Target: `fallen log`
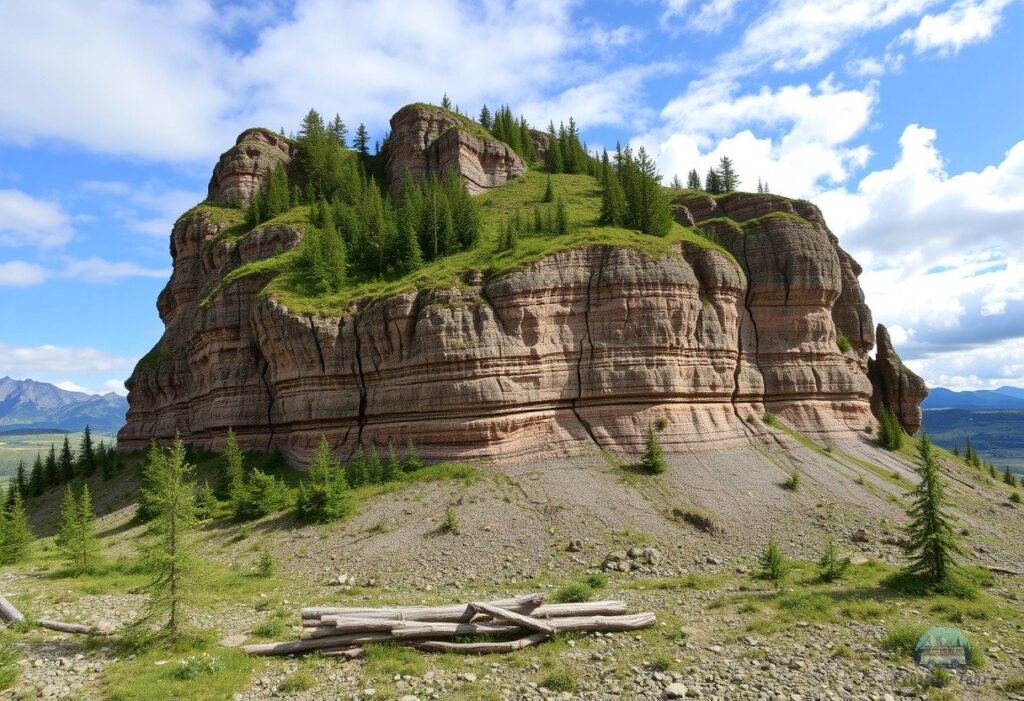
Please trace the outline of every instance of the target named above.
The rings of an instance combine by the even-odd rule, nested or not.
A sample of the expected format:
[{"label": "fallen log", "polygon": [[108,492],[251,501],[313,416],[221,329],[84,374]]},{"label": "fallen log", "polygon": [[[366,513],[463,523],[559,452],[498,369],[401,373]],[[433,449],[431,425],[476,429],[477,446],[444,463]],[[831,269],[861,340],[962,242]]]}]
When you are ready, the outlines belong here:
[{"label": "fallen log", "polygon": [[415,649],[425,652],[433,652],[480,655],[485,654],[496,654],[507,653],[541,643],[548,639],[548,636],[542,633],[536,633],[513,641],[503,642],[457,643],[435,640],[414,642],[410,644]]},{"label": "fallen log", "polygon": [[470,605],[478,612],[492,616],[493,620],[507,622],[538,633],[542,633],[549,637],[555,633],[555,629],[550,623],[489,604],[485,603],[474,603]]},{"label": "fallen log", "polygon": [[41,619],[36,622],[38,626],[52,630],[69,633],[91,635],[96,633],[97,631],[94,627],[80,624],[69,623],[43,619]]},{"label": "fallen log", "polygon": [[[390,634],[395,639],[405,639],[444,637],[456,637],[466,635],[493,635],[514,633],[520,630],[520,626],[494,623],[403,622],[396,622]],[[601,616],[547,619],[555,633],[598,631],[625,631],[641,629],[654,625],[656,619],[654,613],[640,613],[631,615],[617,616]]]},{"label": "fallen log", "polygon": [[997,566],[985,565],[984,568],[993,573],[1014,576],[1022,576],[1024,573],[1002,566]]},{"label": "fallen log", "polygon": [[[299,612],[305,626],[307,621],[321,620],[328,616],[344,618],[359,618],[446,621],[450,622],[471,620],[476,611],[468,604],[429,607],[423,606],[395,607],[391,608],[303,607]],[[515,598],[488,602],[499,607],[522,613],[529,613],[543,604],[543,594],[531,594]]]},{"label": "fallen log", "polygon": [[342,657],[348,659],[354,659],[363,656],[364,652],[364,648],[360,647],[354,647],[350,648],[333,650],[324,650],[320,652],[323,657]]},{"label": "fallen log", "polygon": [[368,633],[366,634],[354,634],[301,640],[282,643],[266,643],[246,645],[241,648],[248,654],[265,656],[270,655],[285,655],[319,649],[335,648],[349,646],[364,645],[370,643],[391,641],[394,637],[389,633]]},{"label": "fallen log", "polygon": [[25,616],[7,599],[0,594],[0,617],[9,622],[16,623],[25,623]]},{"label": "fallen log", "polygon": [[[489,605],[520,613],[527,613],[533,619],[543,619],[574,616],[607,615],[620,615],[626,613],[627,607],[624,602],[615,600],[603,601],[541,605],[528,612],[500,606],[495,602],[484,602]],[[325,614],[320,618],[303,618],[302,625],[307,628],[317,628],[336,625],[343,621],[356,619],[367,621],[384,619],[395,620],[445,622],[469,622],[474,617],[464,618],[451,618],[446,613],[437,618],[426,617],[417,612],[410,616],[394,616],[368,615],[367,612],[392,612],[398,609],[350,609],[359,612],[350,614]],[[454,609],[457,607],[443,607],[447,609]]]},{"label": "fallen log", "polygon": [[534,618],[554,618],[574,616],[609,615],[621,615],[626,613],[627,607],[625,602],[614,600],[589,602],[554,604],[543,605],[530,612],[529,615]]}]

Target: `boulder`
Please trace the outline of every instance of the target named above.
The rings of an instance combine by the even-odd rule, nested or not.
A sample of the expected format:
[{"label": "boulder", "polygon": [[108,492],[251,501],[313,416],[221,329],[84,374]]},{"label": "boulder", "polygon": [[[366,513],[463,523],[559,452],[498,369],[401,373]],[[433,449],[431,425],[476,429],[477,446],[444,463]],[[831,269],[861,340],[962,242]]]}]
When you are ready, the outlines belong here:
[{"label": "boulder", "polygon": [[923,379],[904,365],[893,347],[889,334],[884,325],[878,324],[876,334],[877,346],[876,357],[869,362],[869,374],[873,387],[871,402],[872,410],[877,417],[883,405],[894,413],[907,433],[912,436],[919,430],[922,420],[921,404],[928,394],[928,389]]}]

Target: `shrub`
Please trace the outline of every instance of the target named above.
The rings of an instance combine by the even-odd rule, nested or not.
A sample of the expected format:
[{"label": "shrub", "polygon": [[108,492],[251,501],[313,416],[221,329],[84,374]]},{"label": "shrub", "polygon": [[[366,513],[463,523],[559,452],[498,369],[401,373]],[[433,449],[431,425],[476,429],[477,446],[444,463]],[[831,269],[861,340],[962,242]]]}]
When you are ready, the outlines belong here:
[{"label": "shrub", "polygon": [[345,470],[332,453],[326,439],[322,437],[313,461],[310,466],[307,479],[300,485],[296,501],[296,511],[299,518],[307,522],[325,523],[342,519],[348,516],[352,509],[352,500]]},{"label": "shrub", "polygon": [[590,587],[595,590],[607,588],[608,580],[606,575],[599,573],[593,573],[586,576],[583,581]]},{"label": "shrub", "polygon": [[276,565],[275,561],[268,551],[262,550],[259,558],[255,567],[254,575],[263,578],[270,578],[274,573]]},{"label": "shrub", "polygon": [[558,603],[579,603],[589,601],[593,594],[593,589],[587,583],[575,583],[566,586],[558,590],[554,596],[554,600]]},{"label": "shrub", "polygon": [[852,347],[851,343],[845,335],[841,331],[837,330],[836,344],[838,348],[842,353],[846,353],[851,351]]},{"label": "shrub", "polygon": [[274,618],[257,625],[253,630],[253,635],[260,637],[269,639],[278,638],[284,635],[285,631],[284,623],[279,618]]},{"label": "shrub", "polygon": [[[1004,683],[1003,688],[1006,692],[1019,694],[1024,693],[1024,675],[1017,675],[1010,678]],[[1,683],[0,688],[3,688]]]},{"label": "shrub", "polygon": [[773,413],[766,411],[762,418],[763,423],[771,427],[780,429],[783,427],[781,422]]},{"label": "shrub", "polygon": [[879,414],[879,430],[878,435],[879,443],[884,447],[892,451],[897,451],[902,447],[905,434],[899,421],[895,414],[886,406],[881,406]]},{"label": "shrub", "polygon": [[1017,504],[1020,504],[1022,500],[1020,493],[1015,491],[1011,495],[1009,498],[1010,501]]},{"label": "shrub", "polygon": [[793,471],[788,479],[781,484],[784,490],[791,491],[798,491],[800,484],[800,475],[798,471]]},{"label": "shrub", "polygon": [[890,651],[908,655],[912,655],[918,641],[928,628],[925,624],[899,623],[890,627],[882,641],[883,648]]},{"label": "shrub", "polygon": [[563,669],[551,673],[542,681],[541,686],[545,687],[553,691],[574,693],[577,689],[577,681],[570,671]]},{"label": "shrub", "polygon": [[759,558],[759,569],[754,572],[755,578],[780,583],[784,578],[788,569],[788,565],[778,548],[773,535]]},{"label": "shrub", "polygon": [[694,507],[675,506],[672,511],[672,515],[674,519],[683,521],[703,532],[713,535],[718,535],[724,531],[719,525],[713,514],[705,510]]},{"label": "shrub", "polygon": [[440,530],[445,533],[453,533],[457,531],[459,527],[456,511],[452,507],[448,507],[446,510],[444,519],[440,527]]},{"label": "shrub", "polygon": [[849,558],[841,557],[834,538],[830,534],[826,539],[823,555],[818,564],[819,578],[825,582],[832,582],[841,579],[845,574],[850,564]]},{"label": "shrub", "polygon": [[659,474],[664,473],[667,467],[660,444],[658,441],[653,427],[649,427],[645,454],[640,466],[645,472],[652,474]]},{"label": "shrub", "polygon": [[664,429],[668,427],[669,422],[667,417],[661,417],[657,419],[655,426],[659,431]]}]

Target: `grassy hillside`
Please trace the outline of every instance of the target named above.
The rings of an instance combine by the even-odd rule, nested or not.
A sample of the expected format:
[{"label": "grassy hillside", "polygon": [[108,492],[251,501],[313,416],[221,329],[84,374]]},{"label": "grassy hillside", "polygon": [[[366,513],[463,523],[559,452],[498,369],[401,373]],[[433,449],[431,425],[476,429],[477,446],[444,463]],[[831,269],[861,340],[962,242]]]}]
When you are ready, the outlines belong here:
[{"label": "grassy hillside", "polygon": [[[77,451],[82,439],[82,433],[43,433],[27,432],[25,433],[8,433],[0,434],[0,482],[15,472],[19,461],[23,460],[27,469],[31,469],[37,453],[45,457],[51,445],[59,452],[66,434],[73,451]],[[109,445],[116,444],[116,436],[93,432],[92,437],[95,444],[104,441]]]},{"label": "grassy hillside", "polygon": [[[352,276],[340,291],[332,295],[311,296],[303,285],[304,275],[299,269],[297,251],[289,251],[269,259],[249,264],[234,271],[207,298],[207,303],[237,280],[252,275],[267,275],[272,279],[264,292],[275,295],[290,309],[299,313],[341,313],[355,300],[383,298],[405,290],[459,286],[459,274],[466,271],[482,271],[488,276],[498,275],[528,264],[555,252],[593,244],[606,244],[631,247],[651,256],[673,254],[673,246],[683,240],[704,248],[717,248],[732,257],[714,242],[676,223],[665,237],[648,236],[635,231],[601,226],[599,222],[601,207],[601,185],[593,176],[560,174],[551,176],[556,199],[563,199],[571,227],[567,234],[532,233],[521,236],[513,250],[498,251],[498,237],[502,226],[517,213],[527,229],[531,229],[538,209],[544,221],[554,216],[556,204],[542,202],[548,174],[532,168],[522,177],[477,198],[481,210],[482,228],[479,244],[472,249],[432,261],[407,276],[393,275],[382,277]],[[216,221],[230,225],[219,239],[240,239],[245,233],[243,212],[205,203],[194,210],[209,211]],[[299,206],[259,226],[305,226],[310,212],[310,206]]]}]

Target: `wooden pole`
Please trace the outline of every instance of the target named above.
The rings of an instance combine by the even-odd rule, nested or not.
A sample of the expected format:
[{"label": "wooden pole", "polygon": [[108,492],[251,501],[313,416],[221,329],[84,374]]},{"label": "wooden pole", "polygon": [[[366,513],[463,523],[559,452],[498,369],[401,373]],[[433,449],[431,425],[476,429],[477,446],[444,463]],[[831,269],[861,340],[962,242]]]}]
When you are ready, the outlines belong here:
[{"label": "wooden pole", "polygon": [[475,603],[470,605],[479,612],[491,616],[494,620],[511,623],[532,631],[550,636],[554,634],[555,630],[551,624],[538,619],[527,616],[485,603]]},{"label": "wooden pole", "polygon": [[91,635],[96,633],[95,627],[90,626],[42,619],[37,621],[38,626],[56,631],[69,633]]},{"label": "wooden pole", "polygon": [[536,633],[516,640],[505,642],[455,643],[444,641],[421,641],[410,643],[413,648],[426,652],[433,652],[482,655],[483,654],[497,654],[510,652],[538,644],[548,639],[548,635],[541,633]]},{"label": "wooden pole", "polygon": [[[330,616],[342,618],[363,618],[409,620],[447,621],[451,622],[471,620],[476,611],[468,603],[454,605],[430,607],[419,606],[384,608],[308,607],[302,608],[300,612],[304,626],[308,622]],[[532,594],[514,598],[487,602],[499,607],[518,612],[528,613],[541,606],[544,597],[540,594]]]},{"label": "wooden pole", "polygon": [[0,594],[0,617],[9,622],[16,623],[25,623],[25,616],[7,599]]}]

